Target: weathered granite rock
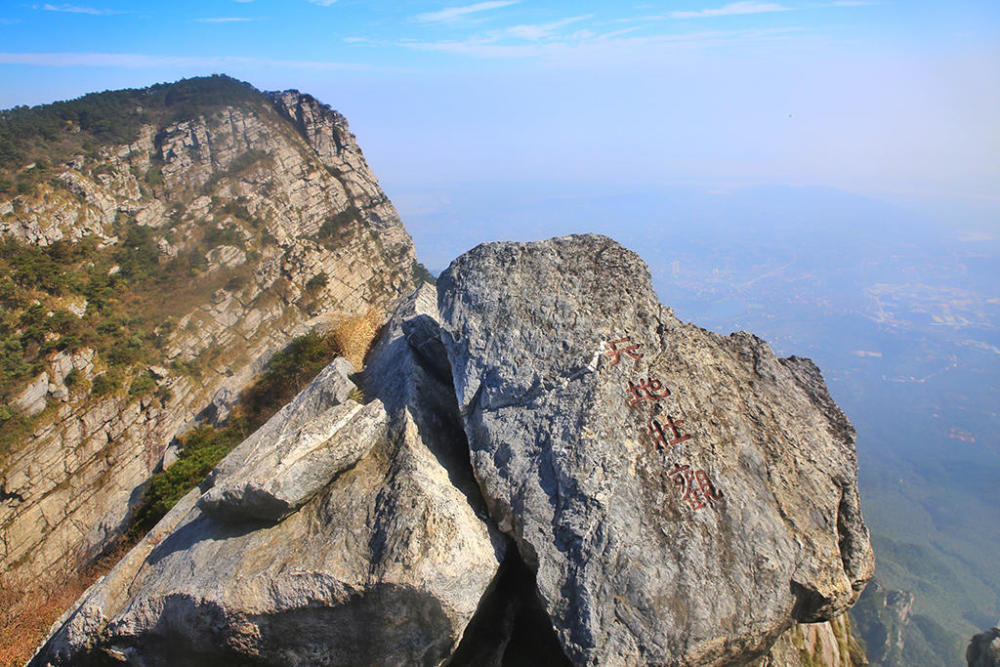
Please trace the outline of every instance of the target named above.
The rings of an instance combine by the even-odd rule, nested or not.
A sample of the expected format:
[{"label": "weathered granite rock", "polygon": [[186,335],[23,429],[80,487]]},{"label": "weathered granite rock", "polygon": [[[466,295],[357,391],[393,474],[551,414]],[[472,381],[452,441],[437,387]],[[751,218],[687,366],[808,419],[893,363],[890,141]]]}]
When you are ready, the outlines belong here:
[{"label": "weathered granite rock", "polygon": [[853,430],[828,396],[816,366],[803,359],[778,360],[764,343],[746,333],[723,337],[680,322],[655,299],[645,267],[636,255],[602,236],[581,236],[530,244],[483,245],[455,261],[435,288],[422,287],[393,314],[363,373],[364,407],[351,405],[346,367],[336,363],[233,453],[63,619],[32,665],[122,661],[138,664],[592,664],[597,665],[856,664],[840,640],[848,632],[844,612],[872,574],[872,554],[858,508]]},{"label": "weathered granite rock", "polygon": [[473,468],[495,521],[515,542],[526,563],[537,570],[538,589],[568,657],[576,664],[719,664],[763,652],[794,621],[824,621],[848,609],[872,573],[873,557],[859,511],[853,429],[828,396],[816,367],[805,359],[777,359],[765,343],[745,332],[723,337],[680,322],[656,301],[645,264],[633,253],[602,236],[575,236],[533,244],[487,243],[458,258],[439,279],[443,336],[472,454]]},{"label": "weathered granite rock", "polygon": [[302,506],[340,472],[354,465],[378,439],[384,438],[388,419],[380,402],[375,401],[367,406],[345,401],[356,386],[347,377],[354,367],[343,358],[338,358],[320,373],[314,381],[272,419],[234,450],[213,472],[208,482],[212,486],[199,500],[198,505],[205,513],[235,520],[263,520],[276,521]]},{"label": "weathered granite rock", "polygon": [[[328,422],[329,413],[354,402],[340,403],[343,366],[329,367],[287,407],[222,463],[199,501],[200,490],[192,491],[110,574],[91,588],[31,664],[101,664],[114,655],[131,664],[268,664],[281,665],[438,664],[453,652],[503,559],[505,542],[485,519],[486,512],[468,466],[467,448],[448,381],[429,372],[406,344],[398,317],[372,359],[366,390],[372,402],[341,415],[347,423],[324,440],[325,448],[354,463],[323,468],[331,477],[298,507],[281,520],[248,521],[265,503],[258,503],[253,493],[212,495],[216,487],[234,488],[236,479],[260,480],[266,463],[274,464],[280,477],[295,449],[281,450],[283,439]],[[409,301],[410,314],[434,307],[433,288]],[[381,429],[352,428],[370,418],[369,412],[387,417]]]},{"label": "weathered granite rock", "polygon": [[43,411],[46,406],[46,397],[49,387],[49,376],[47,372],[43,372],[33,380],[29,384],[12,402],[15,407],[26,415],[31,416],[35,415]]},{"label": "weathered granite rock", "polygon": [[973,636],[966,653],[966,657],[969,667],[1000,667],[1000,621],[997,626],[980,634]]}]

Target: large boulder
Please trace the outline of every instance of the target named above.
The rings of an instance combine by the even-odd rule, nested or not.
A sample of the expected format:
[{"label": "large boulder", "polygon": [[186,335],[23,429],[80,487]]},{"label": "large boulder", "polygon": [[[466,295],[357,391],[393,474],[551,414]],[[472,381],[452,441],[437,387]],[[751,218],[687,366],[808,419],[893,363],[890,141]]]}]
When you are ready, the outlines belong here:
[{"label": "large boulder", "polygon": [[872,573],[873,559],[858,503],[853,428],[828,395],[818,369],[806,359],[778,359],[762,341],[745,332],[723,337],[678,321],[653,293],[647,269],[638,256],[602,236],[577,236],[530,244],[499,243],[481,246],[453,262],[435,288],[424,286],[396,310],[360,378],[363,405],[342,360],[328,367],[304,392],[236,450],[64,618],[33,664],[83,664],[120,660],[138,664],[450,664],[711,665],[776,660],[767,649],[796,623],[831,620],[852,605]]},{"label": "large boulder", "polygon": [[829,397],[817,367],[803,358],[778,359],[764,342],[745,332],[723,337],[677,320],[657,299],[641,258],[603,236],[576,236],[529,244],[501,243],[482,245],[453,262],[438,280],[443,337],[472,454],[473,468],[493,517],[537,575],[537,586],[566,654],[575,664],[719,664],[763,652],[794,621],[825,621],[848,609],[872,573],[873,557],[859,508],[853,428]]}]

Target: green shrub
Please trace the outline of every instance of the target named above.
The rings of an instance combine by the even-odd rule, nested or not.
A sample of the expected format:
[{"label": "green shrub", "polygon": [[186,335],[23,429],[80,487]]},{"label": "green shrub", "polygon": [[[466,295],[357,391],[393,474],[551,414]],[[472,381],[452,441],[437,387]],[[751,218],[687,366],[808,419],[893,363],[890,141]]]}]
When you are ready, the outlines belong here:
[{"label": "green shrub", "polygon": [[156,387],[156,380],[148,373],[144,373],[135,378],[132,382],[129,388],[129,397],[134,398],[143,396],[153,391]]},{"label": "green shrub", "polygon": [[305,287],[308,292],[313,293],[320,291],[328,285],[329,279],[325,272],[320,272],[312,277],[306,282]]},{"label": "green shrub", "polygon": [[171,363],[172,369],[179,374],[197,379],[201,378],[203,370],[202,364],[198,357],[187,361],[181,360],[176,360]]},{"label": "green shrub", "polygon": [[146,171],[144,179],[147,185],[154,188],[162,186],[164,182],[161,169],[155,166],[152,166]]},{"label": "green shrub", "polygon": [[81,387],[86,381],[86,379],[82,372],[75,368],[74,368],[64,377],[63,381],[66,387],[70,389],[76,389]]},{"label": "green shrub", "polygon": [[162,386],[157,389],[155,396],[159,400],[161,404],[165,404],[172,399],[173,393],[170,387]]},{"label": "green shrub", "polygon": [[116,338],[112,344],[108,348],[104,350],[106,361],[115,366],[124,367],[136,363],[140,361],[149,360],[150,354],[144,340],[137,335],[131,335],[131,336]]},{"label": "green shrub", "polygon": [[227,169],[228,174],[232,175],[236,175],[270,158],[269,154],[265,151],[255,149],[246,152],[233,159]]},{"label": "green shrub", "polygon": [[244,238],[237,227],[230,224],[220,227],[212,225],[205,228],[204,239],[207,248],[213,248],[220,245],[226,245],[242,247],[244,243]]},{"label": "green shrub", "polygon": [[259,380],[242,394],[240,404],[240,412],[249,418],[254,427],[264,422],[286,403],[340,352],[332,336],[322,336],[313,332],[295,339],[284,349],[273,356]]},{"label": "green shrub", "polygon": [[225,289],[228,291],[233,292],[240,290],[247,284],[248,280],[245,275],[235,275],[228,280],[225,285]]},{"label": "green shrub", "polygon": [[91,392],[93,396],[101,397],[112,393],[119,389],[121,385],[121,378],[119,374],[113,371],[108,371],[95,377],[92,382]]},{"label": "green shrub", "polygon": [[355,206],[351,205],[346,209],[335,215],[329,216],[321,225],[317,233],[316,238],[328,246],[339,238],[352,223],[361,217],[361,211]]},{"label": "green shrub", "polygon": [[436,285],[436,279],[433,275],[423,264],[418,262],[413,266],[413,279],[418,283],[424,282],[432,285]]},{"label": "green shrub", "polygon": [[159,248],[153,230],[133,223],[129,226],[121,245],[114,253],[114,258],[120,267],[121,276],[130,281],[137,282],[155,278],[160,274],[159,257]]},{"label": "green shrub", "polygon": [[40,415],[29,417],[19,413],[9,406],[3,404],[0,408],[0,457],[4,456],[9,452],[13,450],[17,443],[25,441],[34,431]]},{"label": "green shrub", "polygon": [[181,438],[181,449],[176,462],[169,468],[153,475],[133,516],[130,532],[137,537],[147,532],[188,492],[200,483],[208,474],[247,434],[242,424],[235,423],[222,430],[205,425],[197,427]]}]

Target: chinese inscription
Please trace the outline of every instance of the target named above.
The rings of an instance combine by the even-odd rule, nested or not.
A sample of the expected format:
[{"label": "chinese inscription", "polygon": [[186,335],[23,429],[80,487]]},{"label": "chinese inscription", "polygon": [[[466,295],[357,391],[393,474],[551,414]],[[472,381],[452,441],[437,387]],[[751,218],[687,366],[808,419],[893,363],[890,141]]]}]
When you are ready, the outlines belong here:
[{"label": "chinese inscription", "polygon": [[679,428],[683,421],[680,419],[675,420],[672,416],[666,415],[666,432],[664,426],[656,419],[651,420],[647,426],[649,432],[658,449],[673,446],[685,441],[691,439],[691,435],[682,435]]},{"label": "chinese inscription", "polygon": [[605,342],[609,349],[604,353],[613,360],[609,364],[613,366],[619,363],[621,355],[625,354],[636,360],[641,359],[643,355],[637,352],[639,344],[630,344],[625,347],[619,349],[617,346],[622,344],[631,343],[630,338],[627,336],[618,340]]},{"label": "chinese inscription", "polygon": [[[723,492],[716,487],[704,469],[692,469],[691,465],[674,462],[672,469],[666,475],[681,492],[681,500],[687,503],[692,511],[698,511],[723,500]],[[661,414],[648,421],[646,428],[657,450],[668,455],[673,447],[692,439],[692,435],[681,431],[685,420],[672,414]],[[660,401],[671,396],[671,392],[660,379],[649,377],[639,379],[637,384],[631,380],[627,380],[626,397],[628,407],[633,408],[645,401]],[[636,361],[643,359],[639,344],[632,342],[630,335],[615,340],[603,342],[607,348],[604,353],[610,360],[610,366],[617,366],[625,355]]]},{"label": "chinese inscription", "polygon": [[679,486],[683,493],[682,499],[688,502],[692,510],[699,510],[704,508],[709,504],[720,501],[723,497],[722,492],[717,490],[704,470],[692,470],[689,465],[682,465],[675,463],[669,474],[675,486]]},{"label": "chinese inscription", "polygon": [[[637,387],[633,382],[628,381],[628,392],[632,399],[629,404],[630,408],[643,400],[650,400],[655,401],[663,399],[670,395],[669,389],[664,388],[661,381],[654,379],[640,379],[640,383]],[[656,393],[662,391],[662,394]]]}]

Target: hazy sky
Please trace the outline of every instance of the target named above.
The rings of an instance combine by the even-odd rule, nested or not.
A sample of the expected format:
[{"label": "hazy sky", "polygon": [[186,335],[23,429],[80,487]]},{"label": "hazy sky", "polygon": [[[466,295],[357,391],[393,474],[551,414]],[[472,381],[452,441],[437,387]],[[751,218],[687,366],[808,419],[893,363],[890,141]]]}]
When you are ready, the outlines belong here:
[{"label": "hazy sky", "polygon": [[262,0],[20,2],[5,0],[0,5],[0,107],[46,102],[109,88],[132,87],[221,71],[265,89],[300,88],[344,112],[390,197],[473,183],[508,184],[550,182],[624,189],[689,184],[710,189],[761,184],[826,186],[901,201],[955,202],[1000,212],[1000,2],[818,0],[641,2],[525,0],[446,1]]}]

